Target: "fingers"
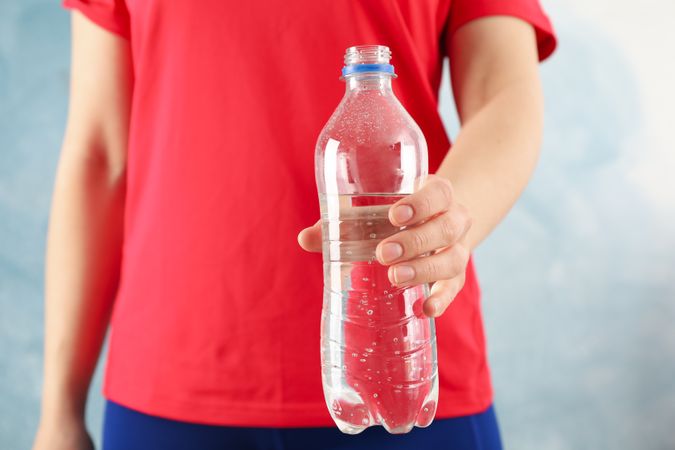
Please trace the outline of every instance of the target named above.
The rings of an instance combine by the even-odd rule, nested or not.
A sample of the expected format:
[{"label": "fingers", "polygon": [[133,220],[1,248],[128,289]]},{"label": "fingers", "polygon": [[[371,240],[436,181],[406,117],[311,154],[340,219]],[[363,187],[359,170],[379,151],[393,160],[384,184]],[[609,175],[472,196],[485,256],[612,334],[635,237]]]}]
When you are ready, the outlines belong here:
[{"label": "fingers", "polygon": [[408,260],[443,247],[452,246],[463,238],[471,226],[471,221],[466,209],[455,202],[449,210],[413,228],[407,228],[381,241],[376,248],[376,254],[378,261],[382,264],[390,264],[404,260]]},{"label": "fingers", "polygon": [[453,200],[453,190],[450,181],[442,177],[434,175],[428,175],[427,181],[424,184],[418,191],[405,197],[392,205],[389,211],[389,219],[393,225],[397,226],[412,225],[428,219],[435,215],[448,210]]},{"label": "fingers", "polygon": [[423,312],[429,317],[437,317],[444,313],[448,307],[456,297],[463,287],[465,282],[465,272],[454,278],[445,280],[438,281],[432,286],[430,295],[423,304]]},{"label": "fingers", "polygon": [[391,283],[399,287],[404,287],[450,279],[458,276],[465,272],[469,259],[470,252],[463,244],[457,244],[456,245],[446,248],[432,255],[406,261],[389,267],[388,272],[388,276]]},{"label": "fingers", "polygon": [[321,218],[315,224],[310,227],[304,229],[298,234],[297,239],[299,244],[305,251],[312,252],[322,252],[322,241]]}]

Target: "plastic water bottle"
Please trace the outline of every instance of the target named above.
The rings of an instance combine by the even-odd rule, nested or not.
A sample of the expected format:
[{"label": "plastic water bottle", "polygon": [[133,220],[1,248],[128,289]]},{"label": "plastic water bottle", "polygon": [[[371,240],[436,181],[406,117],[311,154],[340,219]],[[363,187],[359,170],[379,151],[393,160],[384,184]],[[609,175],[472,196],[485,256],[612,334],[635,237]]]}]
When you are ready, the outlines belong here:
[{"label": "plastic water bottle", "polygon": [[435,329],[433,320],[423,314],[422,304],[429,294],[428,284],[399,288],[391,284],[387,276],[388,268],[377,261],[374,250],[381,240],[405,228],[393,226],[388,219],[389,206],[417,189],[428,173],[427,145],[421,130],[394,95],[391,88],[395,70],[390,63],[391,53],[387,46],[353,46],[346,51],[342,77],[346,84],[346,93],[321,133],[317,144],[315,158],[316,178],[320,200],[323,238],[324,290],[321,338],[322,379],[325,398],[330,414],[342,433],[356,434],[373,425],[382,425],[391,433],[407,433],[415,426],[426,427],[432,422],[436,410],[438,391]]}]

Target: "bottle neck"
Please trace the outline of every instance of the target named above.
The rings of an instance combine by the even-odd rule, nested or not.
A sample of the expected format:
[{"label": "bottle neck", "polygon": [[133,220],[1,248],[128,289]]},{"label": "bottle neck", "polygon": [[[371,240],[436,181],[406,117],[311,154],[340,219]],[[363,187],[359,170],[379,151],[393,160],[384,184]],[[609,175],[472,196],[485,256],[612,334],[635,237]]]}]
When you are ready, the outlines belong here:
[{"label": "bottle neck", "polygon": [[365,73],[361,74],[351,75],[345,78],[346,92],[348,94],[361,91],[378,91],[384,93],[392,93],[392,82],[391,84],[392,77],[390,74],[380,73]]}]

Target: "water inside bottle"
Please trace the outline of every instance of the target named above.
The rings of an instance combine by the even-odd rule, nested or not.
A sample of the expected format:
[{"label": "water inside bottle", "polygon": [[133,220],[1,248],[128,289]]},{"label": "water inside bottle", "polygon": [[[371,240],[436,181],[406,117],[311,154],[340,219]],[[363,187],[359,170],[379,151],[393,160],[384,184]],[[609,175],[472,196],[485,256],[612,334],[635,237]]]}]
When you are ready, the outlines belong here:
[{"label": "water inside bottle", "polygon": [[435,414],[438,393],[434,322],[423,314],[422,304],[429,294],[428,284],[400,289],[393,286],[387,276],[388,266],[380,265],[375,256],[375,248],[381,240],[403,229],[392,225],[388,218],[389,206],[402,198],[402,194],[375,193],[354,195],[320,195],[323,232],[324,278],[325,282],[322,321],[322,373],[325,396],[329,411],[341,431],[352,434],[358,433],[372,425],[383,425],[390,433],[406,433],[414,426],[424,427],[430,424]]}]

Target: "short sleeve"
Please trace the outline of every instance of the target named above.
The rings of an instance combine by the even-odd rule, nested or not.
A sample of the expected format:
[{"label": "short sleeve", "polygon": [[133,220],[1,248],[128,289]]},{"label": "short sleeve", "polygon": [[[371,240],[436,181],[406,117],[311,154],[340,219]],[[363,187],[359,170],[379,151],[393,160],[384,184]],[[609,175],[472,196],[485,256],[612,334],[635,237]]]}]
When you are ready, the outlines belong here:
[{"label": "short sleeve", "polygon": [[90,20],[101,27],[111,32],[127,39],[130,39],[130,20],[128,11],[125,0],[62,0],[62,6],[67,9],[78,10]]},{"label": "short sleeve", "polygon": [[452,0],[446,38],[448,40],[459,27],[475,19],[488,16],[505,15],[519,18],[531,24],[535,29],[537,41],[539,60],[543,61],[555,50],[557,42],[553,28],[549,19],[542,9],[538,0]]}]

